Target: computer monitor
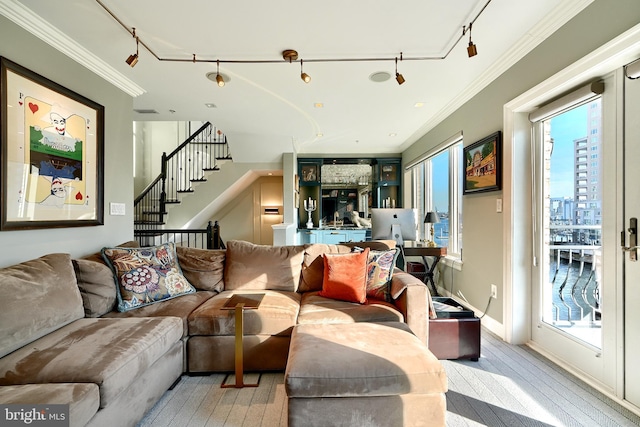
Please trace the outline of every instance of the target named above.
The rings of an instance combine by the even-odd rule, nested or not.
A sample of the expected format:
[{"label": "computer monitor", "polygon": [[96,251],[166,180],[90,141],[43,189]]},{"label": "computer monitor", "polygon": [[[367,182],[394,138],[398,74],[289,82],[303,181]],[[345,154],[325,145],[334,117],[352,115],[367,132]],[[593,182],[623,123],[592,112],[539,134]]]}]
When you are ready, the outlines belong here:
[{"label": "computer monitor", "polygon": [[395,240],[397,245],[403,245],[405,240],[412,241],[417,240],[418,217],[417,209],[387,208],[373,208],[371,212],[372,240],[386,239]]}]

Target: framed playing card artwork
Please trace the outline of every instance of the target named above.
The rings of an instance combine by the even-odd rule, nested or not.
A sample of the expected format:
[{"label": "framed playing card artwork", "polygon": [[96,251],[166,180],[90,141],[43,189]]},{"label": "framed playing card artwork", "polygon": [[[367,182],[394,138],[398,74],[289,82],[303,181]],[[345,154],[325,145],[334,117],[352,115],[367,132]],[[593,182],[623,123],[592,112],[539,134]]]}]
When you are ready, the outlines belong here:
[{"label": "framed playing card artwork", "polygon": [[88,226],[102,225],[104,220],[103,197],[104,107],[99,104],[5,58],[0,58],[0,77],[1,205],[1,215],[0,230]]}]

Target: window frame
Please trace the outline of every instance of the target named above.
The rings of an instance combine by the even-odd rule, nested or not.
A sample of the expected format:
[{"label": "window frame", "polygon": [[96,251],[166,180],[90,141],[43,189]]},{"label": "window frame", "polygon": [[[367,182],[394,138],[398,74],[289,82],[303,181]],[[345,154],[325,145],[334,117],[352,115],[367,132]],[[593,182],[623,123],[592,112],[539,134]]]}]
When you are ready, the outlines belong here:
[{"label": "window frame", "polygon": [[[432,177],[433,171],[431,161],[446,151],[449,155],[447,174],[449,195],[448,199],[449,229],[449,243],[447,247],[447,259],[454,261],[462,261],[462,208],[463,164],[462,160],[463,150],[463,138],[461,133],[438,145],[432,150],[426,153],[417,160],[407,165],[406,169],[411,180],[411,207],[418,209],[418,214],[420,219],[424,218],[425,214],[435,208],[433,201],[433,189],[429,183],[437,180]],[[426,239],[429,235],[427,225],[419,221],[419,238]]]}]

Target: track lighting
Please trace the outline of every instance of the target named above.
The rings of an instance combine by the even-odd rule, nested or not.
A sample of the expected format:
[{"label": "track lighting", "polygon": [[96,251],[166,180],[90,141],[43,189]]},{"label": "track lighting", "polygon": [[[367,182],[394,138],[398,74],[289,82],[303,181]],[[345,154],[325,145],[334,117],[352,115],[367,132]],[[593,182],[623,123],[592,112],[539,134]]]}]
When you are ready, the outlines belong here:
[{"label": "track lighting", "polygon": [[133,68],[137,63],[139,59],[139,42],[138,38],[135,33],[135,28],[133,28],[133,36],[136,40],[136,52],[135,54],[131,54],[125,61],[129,66]]},{"label": "track lighting", "polygon": [[224,78],[220,75],[219,70],[219,59],[217,62],[217,70],[216,81],[219,87],[223,87],[225,84]]},{"label": "track lighting", "polygon": [[477,55],[477,50],[476,45],[472,42],[471,37],[472,22],[469,25],[469,44],[467,48],[468,56],[470,58]]},{"label": "track lighting", "polygon": [[303,60],[301,60],[301,78],[305,83],[309,83],[311,81],[311,77],[308,74],[303,71]]},{"label": "track lighting", "polygon": [[[125,62],[133,68],[137,63],[139,58],[138,45],[140,44],[154,57],[159,61],[178,62],[195,62],[212,63],[216,61],[218,65],[218,72],[215,79],[219,87],[225,86],[225,78],[219,72],[219,63],[250,64],[264,64],[281,62],[281,60],[275,59],[198,59],[194,53],[192,58],[171,58],[161,57],[135,34],[135,28],[130,28],[99,0],[94,0],[119,24],[136,39],[136,53],[129,56]],[[470,22],[468,28],[464,25],[462,34],[454,40],[444,55],[433,56],[408,56],[404,60],[413,61],[422,61],[445,60],[453,50],[466,35],[469,31],[469,41],[467,49],[468,57],[477,56],[477,48],[471,37],[472,26],[493,0],[485,0],[485,4]],[[400,86],[405,82],[404,76],[398,72],[397,67],[398,57],[388,56],[386,57],[360,57],[308,58],[306,62],[318,62],[322,63],[337,62],[389,62],[395,59],[396,67],[396,80]],[[298,60],[298,51],[291,49],[282,50],[282,58],[290,63]],[[301,59],[301,79],[308,84],[312,78],[302,70],[303,63]],[[208,73],[212,76],[209,78],[213,81],[213,73]],[[403,58],[401,51],[400,59],[402,62]]]},{"label": "track lighting", "polygon": [[[397,65],[398,61],[398,60],[397,56],[395,59],[395,70],[396,80],[400,86],[401,85],[405,82],[403,75],[398,73]],[[402,61],[402,52],[400,57],[401,59]]]}]

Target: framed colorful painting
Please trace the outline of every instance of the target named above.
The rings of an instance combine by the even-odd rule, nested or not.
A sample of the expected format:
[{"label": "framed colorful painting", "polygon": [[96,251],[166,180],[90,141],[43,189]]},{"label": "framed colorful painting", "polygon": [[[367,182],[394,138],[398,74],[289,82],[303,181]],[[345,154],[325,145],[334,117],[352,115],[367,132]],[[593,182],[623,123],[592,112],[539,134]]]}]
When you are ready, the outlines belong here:
[{"label": "framed colorful painting", "polygon": [[0,98],[1,156],[0,163],[2,182],[0,207],[2,211],[0,229],[5,230],[102,225],[104,220],[103,181],[103,171],[104,107],[54,82],[7,59],[0,57]]},{"label": "framed colorful painting", "polygon": [[501,132],[499,131],[491,135],[464,148],[463,152],[465,176],[464,180],[463,195],[481,192],[501,190],[502,173],[501,152],[502,147]]}]

